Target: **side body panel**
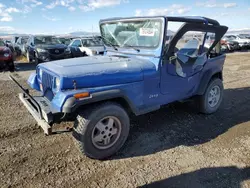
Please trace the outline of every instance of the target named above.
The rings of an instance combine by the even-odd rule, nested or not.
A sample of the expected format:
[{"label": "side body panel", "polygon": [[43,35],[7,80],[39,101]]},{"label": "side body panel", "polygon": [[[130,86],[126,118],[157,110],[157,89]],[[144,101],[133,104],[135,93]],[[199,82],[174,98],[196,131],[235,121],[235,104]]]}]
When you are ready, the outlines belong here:
[{"label": "side body panel", "polygon": [[213,58],[209,59],[205,65],[199,77],[199,84],[197,84],[195,88],[195,93],[192,95],[200,95],[204,94],[205,91],[210,80],[211,80],[212,76],[218,73],[221,73],[222,75],[223,67],[226,57],[226,55],[220,55],[220,56]]}]

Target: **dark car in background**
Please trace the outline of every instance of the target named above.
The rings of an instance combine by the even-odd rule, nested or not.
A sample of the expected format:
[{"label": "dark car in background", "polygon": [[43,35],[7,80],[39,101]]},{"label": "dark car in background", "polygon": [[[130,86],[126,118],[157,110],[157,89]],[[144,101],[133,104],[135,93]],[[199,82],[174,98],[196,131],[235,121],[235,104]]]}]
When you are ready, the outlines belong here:
[{"label": "dark car in background", "polygon": [[2,40],[0,40],[0,68],[4,70],[7,70],[14,71],[14,65],[13,54],[11,50],[8,46],[8,44],[7,44]]},{"label": "dark car in background", "polygon": [[61,43],[58,38],[54,37],[56,36],[34,35],[36,36],[30,36],[27,42],[27,51],[26,56],[28,61],[30,62],[34,60],[35,60],[36,64],[50,61],[63,59],[70,58],[72,57],[70,48],[66,45]]},{"label": "dark car in background", "polygon": [[99,55],[103,55],[104,53],[104,47],[103,43],[101,39],[97,37],[82,37],[84,38],[79,38],[73,39],[72,43],[69,46],[71,50],[72,54],[73,57],[90,56]]}]

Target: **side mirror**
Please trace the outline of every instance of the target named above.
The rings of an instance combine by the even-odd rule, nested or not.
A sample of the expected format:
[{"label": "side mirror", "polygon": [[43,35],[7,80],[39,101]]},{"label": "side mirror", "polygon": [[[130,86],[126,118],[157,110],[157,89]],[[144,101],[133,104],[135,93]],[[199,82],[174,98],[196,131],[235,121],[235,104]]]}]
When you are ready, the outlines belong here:
[{"label": "side mirror", "polygon": [[32,43],[29,45],[34,46],[34,44]]},{"label": "side mirror", "polygon": [[6,43],[5,46],[8,47],[10,46]]}]

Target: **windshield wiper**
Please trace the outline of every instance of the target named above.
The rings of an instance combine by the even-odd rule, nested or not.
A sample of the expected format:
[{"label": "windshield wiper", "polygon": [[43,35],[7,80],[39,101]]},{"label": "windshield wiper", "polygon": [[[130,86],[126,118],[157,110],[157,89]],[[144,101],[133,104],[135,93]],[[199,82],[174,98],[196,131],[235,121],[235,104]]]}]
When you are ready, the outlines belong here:
[{"label": "windshield wiper", "polygon": [[118,51],[118,48],[113,44],[109,41],[108,42],[107,38],[106,38],[102,36],[100,37],[105,40],[106,44],[107,43],[117,51]]},{"label": "windshield wiper", "polygon": [[131,45],[124,45],[124,47],[129,47],[133,49],[138,52],[140,52],[140,49],[137,48]]}]

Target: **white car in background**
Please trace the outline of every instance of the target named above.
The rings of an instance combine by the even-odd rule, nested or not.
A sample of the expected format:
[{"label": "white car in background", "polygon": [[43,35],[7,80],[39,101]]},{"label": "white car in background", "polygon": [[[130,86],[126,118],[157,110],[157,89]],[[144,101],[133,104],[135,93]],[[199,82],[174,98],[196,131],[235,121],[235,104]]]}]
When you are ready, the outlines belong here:
[{"label": "white car in background", "polygon": [[250,46],[250,39],[246,38],[242,36],[236,35],[225,35],[224,38],[227,39],[232,40],[238,42],[240,47],[243,48],[249,48]]},{"label": "white car in background", "polygon": [[71,50],[72,54],[73,57],[90,56],[99,55],[103,55],[104,53],[104,46],[102,40],[99,39],[94,37],[85,37],[81,38],[77,38],[73,39],[73,40],[69,46]]}]

